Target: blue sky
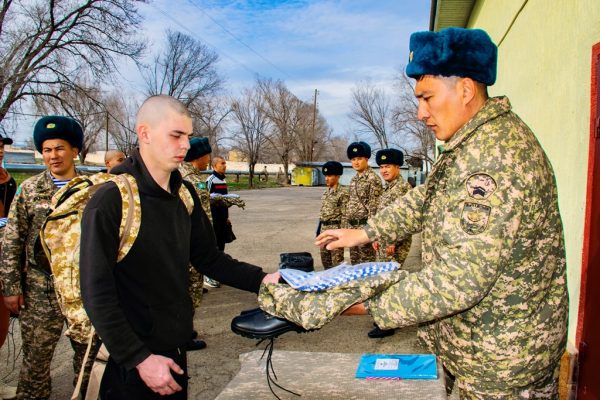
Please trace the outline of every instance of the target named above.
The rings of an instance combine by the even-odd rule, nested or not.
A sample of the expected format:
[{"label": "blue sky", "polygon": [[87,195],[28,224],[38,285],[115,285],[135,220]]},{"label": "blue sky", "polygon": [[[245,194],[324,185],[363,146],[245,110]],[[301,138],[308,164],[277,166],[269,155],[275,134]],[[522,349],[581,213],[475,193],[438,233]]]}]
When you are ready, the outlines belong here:
[{"label": "blue sky", "polygon": [[351,90],[359,81],[367,79],[389,87],[394,76],[407,61],[409,35],[415,31],[428,29],[430,0],[332,0],[310,1],[295,0],[285,1],[247,0],[154,0],[148,4],[141,5],[140,9],[145,18],[144,29],[154,52],[163,46],[165,29],[179,30],[204,42],[220,55],[218,70],[225,78],[228,93],[235,95],[242,88],[252,86],[257,74],[264,77],[283,80],[291,91],[302,100],[311,102],[315,89],[319,89],[318,104],[320,112],[325,116],[337,136],[348,133],[352,126],[348,118]]}]

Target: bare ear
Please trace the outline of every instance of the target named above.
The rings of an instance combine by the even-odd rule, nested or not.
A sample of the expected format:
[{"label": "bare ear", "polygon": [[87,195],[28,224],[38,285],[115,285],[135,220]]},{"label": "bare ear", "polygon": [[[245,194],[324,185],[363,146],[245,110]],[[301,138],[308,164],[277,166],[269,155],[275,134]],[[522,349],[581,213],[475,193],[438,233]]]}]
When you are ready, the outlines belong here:
[{"label": "bare ear", "polygon": [[145,143],[145,144],[149,143],[150,137],[149,132],[149,128],[148,124],[144,123],[143,123],[136,126],[136,132],[140,143]]},{"label": "bare ear", "polygon": [[477,91],[477,86],[475,81],[468,77],[466,77],[461,79],[460,83],[461,87],[461,91],[462,101],[464,105],[468,104],[475,98]]}]

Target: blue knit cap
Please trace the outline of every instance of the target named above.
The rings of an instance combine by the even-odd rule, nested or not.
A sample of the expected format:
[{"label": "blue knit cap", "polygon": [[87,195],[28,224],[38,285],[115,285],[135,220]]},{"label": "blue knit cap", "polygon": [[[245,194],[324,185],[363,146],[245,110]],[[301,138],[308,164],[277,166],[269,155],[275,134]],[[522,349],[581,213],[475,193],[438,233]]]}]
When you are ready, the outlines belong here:
[{"label": "blue knit cap", "polygon": [[190,148],[185,156],[184,161],[188,162],[192,161],[212,152],[212,150],[207,137],[195,137],[190,140]]},{"label": "blue knit cap", "polygon": [[467,77],[490,86],[495,83],[497,66],[497,47],[486,32],[480,29],[447,28],[437,32],[426,31],[413,33],[410,38],[410,46],[409,62],[406,68],[406,75],[412,78],[417,78],[424,75],[433,75]]}]

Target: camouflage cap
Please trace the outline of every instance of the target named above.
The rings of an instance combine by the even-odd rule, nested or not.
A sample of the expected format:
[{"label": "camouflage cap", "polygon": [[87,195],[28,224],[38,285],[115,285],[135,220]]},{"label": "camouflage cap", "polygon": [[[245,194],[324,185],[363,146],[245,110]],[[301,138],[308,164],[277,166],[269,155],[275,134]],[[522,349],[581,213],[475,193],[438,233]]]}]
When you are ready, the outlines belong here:
[{"label": "camouflage cap", "polygon": [[432,75],[468,77],[487,85],[493,85],[496,79],[497,59],[497,47],[486,32],[480,29],[449,28],[436,32],[425,31],[412,33],[410,40],[409,62],[406,68],[406,74],[413,79],[425,75]]},{"label": "camouflage cap", "polygon": [[52,139],[61,139],[66,141],[79,150],[81,150],[83,146],[83,131],[80,124],[75,120],[69,117],[61,116],[44,116],[36,122],[33,133],[33,139],[36,150],[41,153],[44,141]]},{"label": "camouflage cap", "polygon": [[349,159],[357,157],[363,157],[370,158],[371,154],[371,148],[366,142],[360,141],[351,143],[347,149],[347,155]]},{"label": "camouflage cap", "polygon": [[343,168],[342,164],[336,161],[326,161],[328,162],[324,163],[322,169],[323,175],[336,175],[338,176],[343,175]]},{"label": "camouflage cap", "polygon": [[379,150],[376,154],[376,161],[377,165],[388,164],[392,164],[402,166],[404,161],[404,156],[401,150],[391,148],[393,149],[385,149]]}]

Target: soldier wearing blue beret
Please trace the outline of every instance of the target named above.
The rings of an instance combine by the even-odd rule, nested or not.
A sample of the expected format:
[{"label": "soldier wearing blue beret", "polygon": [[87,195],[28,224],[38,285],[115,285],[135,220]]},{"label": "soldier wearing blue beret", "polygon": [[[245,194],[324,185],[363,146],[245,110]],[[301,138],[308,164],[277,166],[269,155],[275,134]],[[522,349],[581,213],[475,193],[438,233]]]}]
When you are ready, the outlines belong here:
[{"label": "soldier wearing blue beret", "polygon": [[420,324],[419,336],[430,350],[439,356],[447,370],[455,377],[461,399],[495,399],[558,398],[559,361],[565,349],[567,335],[568,305],[563,227],[559,211],[556,182],[550,162],[532,131],[512,110],[507,97],[489,97],[487,87],[496,81],[497,48],[485,31],[477,29],[448,28],[438,32],[416,32],[411,37],[407,75],[416,80],[415,95],[418,100],[418,116],[445,145],[424,185],[415,188],[370,219],[362,229],[325,231],[316,240],[329,249],[362,245],[371,241],[391,242],[421,231],[423,270],[405,275],[404,279],[365,303],[350,308],[350,314],[369,312],[382,330]]},{"label": "soldier wearing blue beret", "polygon": [[[40,246],[36,246],[36,240],[41,227],[47,216],[53,195],[70,180],[79,174],[75,167],[75,160],[83,145],[83,131],[78,122],[71,118],[62,116],[46,116],[39,119],[35,125],[33,133],[33,139],[36,149],[41,153],[47,170],[22,182],[17,191],[16,197],[10,210],[2,247],[2,261],[0,272],[4,282],[3,291],[5,306],[13,313],[19,315],[23,350],[23,361],[19,377],[17,392],[18,398],[31,399],[49,398],[51,390],[50,367],[54,350],[60,338],[65,320],[61,312],[54,290],[54,283],[51,277],[49,262]],[[71,344],[74,350],[73,365],[75,371],[79,371],[87,345],[71,340]],[[87,386],[90,368],[95,357],[92,353],[86,366],[86,371],[82,388]],[[27,272],[23,271],[22,254],[26,255]]]},{"label": "soldier wearing blue beret", "polygon": [[[348,188],[339,184],[339,180],[343,172],[343,168],[342,164],[336,161],[327,161],[322,168],[322,172],[325,177],[325,181],[327,188],[321,198],[321,206],[319,218],[319,230],[338,229],[342,226],[342,220],[348,200]],[[323,267],[326,269],[336,266],[344,262],[344,249],[329,250],[322,248],[320,254]]]}]

